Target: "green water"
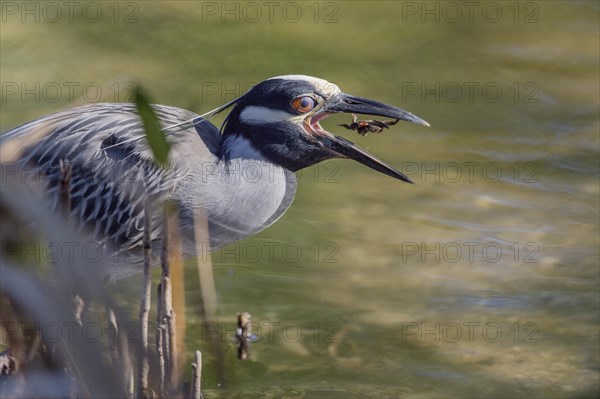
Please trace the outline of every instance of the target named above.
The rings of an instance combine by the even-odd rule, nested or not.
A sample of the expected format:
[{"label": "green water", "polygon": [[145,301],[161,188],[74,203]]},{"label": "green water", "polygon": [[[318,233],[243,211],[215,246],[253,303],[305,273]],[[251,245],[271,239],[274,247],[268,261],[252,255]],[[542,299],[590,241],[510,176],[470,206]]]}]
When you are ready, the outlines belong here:
[{"label": "green water", "polygon": [[[278,74],[303,73],[331,80],[347,92],[401,106],[430,122],[431,128],[402,123],[379,135],[359,136],[336,125],[350,121],[348,116],[335,116],[322,123],[408,173],[417,185],[403,184],[350,161],[328,162],[302,172],[295,204],[275,226],[214,256],[219,316],[229,330],[222,347],[226,361],[226,387],[218,387],[207,331],[196,316],[197,283],[191,270],[188,279],[188,348],[205,352],[204,388],[206,397],[362,398],[367,397],[597,397],[599,380],[599,23],[598,2],[478,2],[471,11],[463,2],[276,2],[271,18],[264,3],[181,2],[95,3],[103,13],[96,23],[91,9],[76,8],[71,23],[61,2],[62,17],[52,23],[54,10],[39,8],[40,21],[3,7],[1,49],[2,131],[45,113],[90,101],[126,100],[128,83],[141,81],[157,102],[202,112],[233,98],[253,83]],[[230,337],[237,311],[251,312],[261,340],[252,345],[251,362],[235,362]]]}]

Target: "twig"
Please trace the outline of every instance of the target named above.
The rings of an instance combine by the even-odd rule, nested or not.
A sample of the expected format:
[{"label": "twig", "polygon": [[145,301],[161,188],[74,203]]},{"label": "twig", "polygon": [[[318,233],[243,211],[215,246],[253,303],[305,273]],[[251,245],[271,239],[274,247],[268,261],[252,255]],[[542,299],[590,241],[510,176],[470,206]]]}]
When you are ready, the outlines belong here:
[{"label": "twig", "polygon": [[158,362],[159,376],[159,394],[162,398],[165,393],[165,362],[163,348],[163,330],[159,325],[156,329],[156,346]]},{"label": "twig", "polygon": [[248,360],[249,356],[249,352],[251,332],[251,325],[250,321],[251,315],[247,312],[237,313],[237,326],[235,340],[236,338],[237,347],[238,351],[237,353],[238,359],[243,360]]},{"label": "twig", "polygon": [[150,272],[151,264],[151,212],[149,200],[144,204],[144,228],[143,237],[144,259],[144,269],[143,278],[142,297],[139,315],[139,324],[141,334],[138,355],[138,374],[137,378],[138,382],[137,386],[138,392],[137,391],[138,398],[142,398],[146,397],[148,386],[149,360],[148,359],[148,315],[150,310],[151,296],[151,276]]},{"label": "twig", "polygon": [[169,283],[168,278],[163,278],[157,287],[157,332],[156,347],[159,363],[159,367],[160,389],[161,395],[165,394],[167,389],[166,376],[170,367],[170,355],[167,322],[167,316],[165,312],[165,309],[167,305],[167,300],[165,297],[165,287]]},{"label": "twig", "polygon": [[[165,363],[165,392],[173,392],[179,384],[179,362],[184,358],[178,355],[178,348],[185,349],[185,325],[185,303],[183,297],[183,280],[181,256],[181,240],[179,234],[177,214],[167,205],[164,210],[164,226],[161,259],[162,270],[160,312],[160,324],[163,329],[162,344]],[[173,309],[174,298],[173,291],[173,283],[177,283],[178,291],[175,297],[178,312]],[[181,314],[181,321],[177,323],[177,312]]]},{"label": "twig", "polygon": [[159,378],[159,393],[161,397],[165,397],[165,377],[167,362],[166,358],[167,352],[165,344],[165,331],[163,303],[164,302],[162,290],[162,283],[159,283],[157,287],[157,317],[156,340],[156,348],[158,360]]},{"label": "twig", "polygon": [[168,376],[169,378],[169,388],[172,390],[176,389],[178,382],[178,369],[177,346],[176,321],[176,315],[172,308],[171,308],[169,316],[167,318],[167,325],[169,346],[170,356],[170,368]]},{"label": "twig", "polygon": [[201,390],[202,363],[202,356],[200,351],[195,351],[195,358],[194,363],[192,363],[193,374],[191,387],[192,389],[192,399],[201,399],[202,395]]}]

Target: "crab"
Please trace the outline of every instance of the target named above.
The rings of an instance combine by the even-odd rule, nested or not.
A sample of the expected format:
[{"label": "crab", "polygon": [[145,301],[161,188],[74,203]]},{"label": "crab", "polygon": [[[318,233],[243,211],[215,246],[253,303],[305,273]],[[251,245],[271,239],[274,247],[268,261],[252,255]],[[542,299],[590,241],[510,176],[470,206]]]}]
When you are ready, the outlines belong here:
[{"label": "crab", "polygon": [[399,119],[392,121],[367,120],[359,121],[356,115],[352,114],[352,124],[342,124],[340,125],[350,130],[354,130],[363,137],[370,133],[379,133],[393,125],[398,123]]}]

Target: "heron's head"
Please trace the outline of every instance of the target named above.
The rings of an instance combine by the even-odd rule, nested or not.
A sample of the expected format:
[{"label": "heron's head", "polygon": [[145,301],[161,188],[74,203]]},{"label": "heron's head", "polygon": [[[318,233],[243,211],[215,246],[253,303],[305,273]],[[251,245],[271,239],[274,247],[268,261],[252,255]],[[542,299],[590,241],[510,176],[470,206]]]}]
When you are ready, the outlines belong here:
[{"label": "heron's head", "polygon": [[272,78],[259,83],[238,100],[227,118],[223,132],[225,139],[242,136],[257,151],[265,158],[292,171],[301,169],[330,158],[345,158],[352,159],[389,176],[409,182],[408,177],[344,138],[335,135],[323,129],[319,122],[334,113],[349,113],[380,116],[408,121],[419,124],[429,126],[427,122],[402,109],[367,99],[343,93],[337,85],[318,78],[301,75],[286,75]]}]

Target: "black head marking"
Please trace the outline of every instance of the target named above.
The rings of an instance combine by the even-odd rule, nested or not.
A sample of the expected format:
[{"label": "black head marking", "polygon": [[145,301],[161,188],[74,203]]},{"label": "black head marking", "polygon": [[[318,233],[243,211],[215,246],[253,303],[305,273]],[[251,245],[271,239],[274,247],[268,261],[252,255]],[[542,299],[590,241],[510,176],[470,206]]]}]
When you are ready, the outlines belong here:
[{"label": "black head marking", "polygon": [[[265,158],[290,170],[295,171],[333,157],[337,154],[323,146],[320,142],[306,132],[301,125],[286,121],[268,122],[262,123],[255,121],[251,123],[245,122],[241,117],[242,112],[249,107],[259,107],[277,111],[288,112],[291,116],[300,114],[291,107],[292,101],[299,96],[306,94],[311,94],[324,97],[323,93],[307,80],[297,80],[281,78],[274,78],[262,82],[256,85],[238,101],[226,119],[223,128],[223,141],[234,136],[240,136],[248,140],[255,150],[259,151]],[[227,156],[227,147],[222,155]]]}]

